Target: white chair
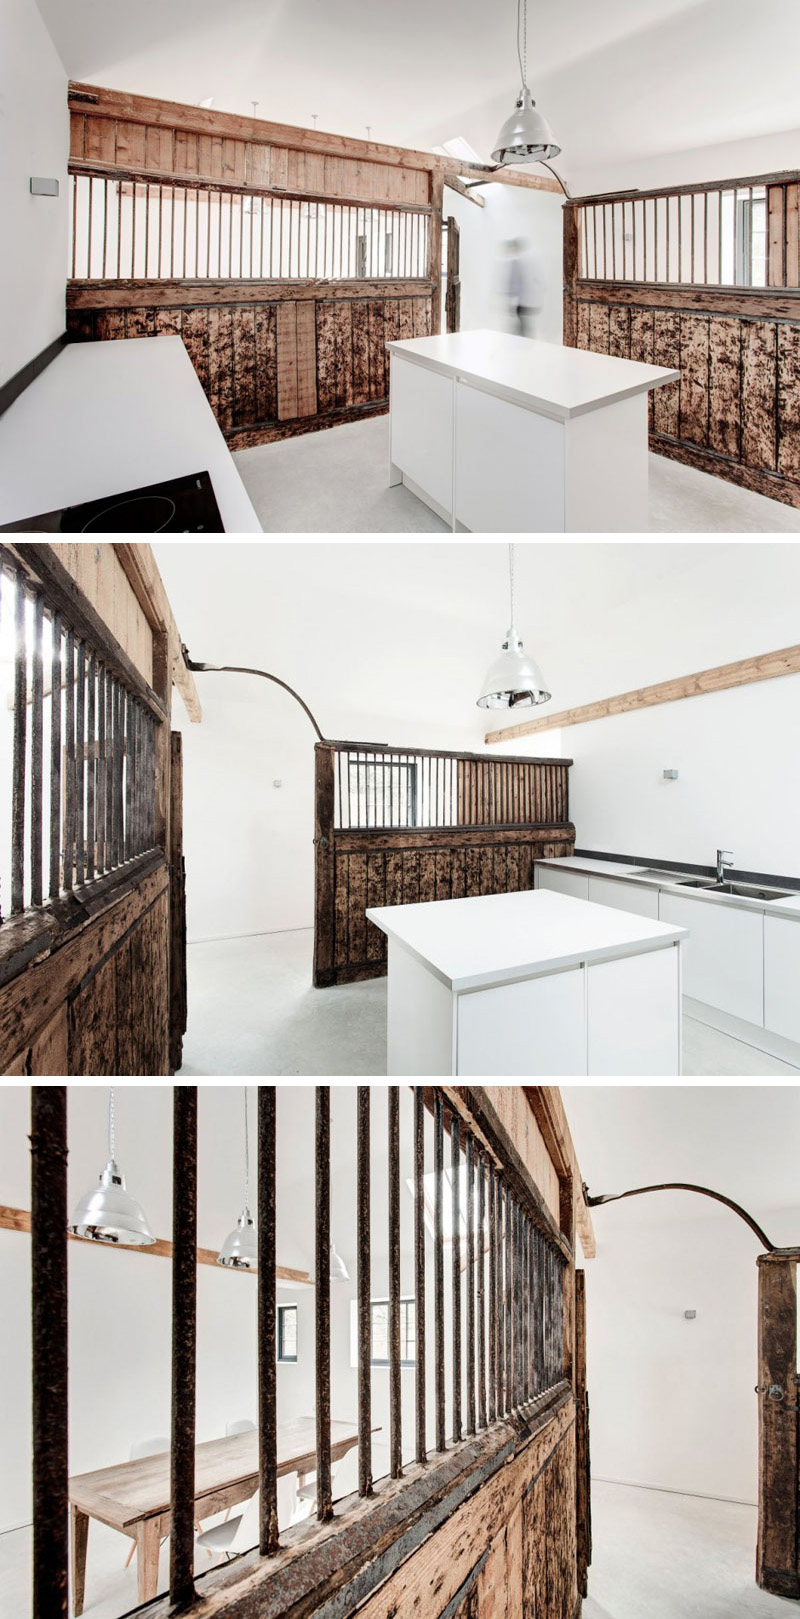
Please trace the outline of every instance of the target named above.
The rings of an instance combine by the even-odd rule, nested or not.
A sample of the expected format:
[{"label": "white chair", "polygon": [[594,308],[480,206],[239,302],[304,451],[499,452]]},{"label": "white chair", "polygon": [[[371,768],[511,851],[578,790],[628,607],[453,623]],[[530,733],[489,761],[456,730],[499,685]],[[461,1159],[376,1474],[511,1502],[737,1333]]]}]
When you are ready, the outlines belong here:
[{"label": "white chair", "polygon": [[[130,1447],[129,1460],[133,1461],[156,1455],[167,1453],[170,1449],[170,1440],[166,1437],[156,1437],[138,1442]],[[136,1550],[136,1540],[132,1544],[125,1565],[125,1569],[129,1567]],[[162,1546],[168,1536],[161,1540]]]},{"label": "white chair", "polygon": [[209,1555],[222,1554],[228,1559],[256,1543],[258,1538],[258,1528],[248,1530],[247,1524],[252,1522],[253,1512],[257,1513],[259,1495],[257,1490],[241,1512],[234,1517],[228,1518],[196,1535],[196,1545],[207,1551]]}]

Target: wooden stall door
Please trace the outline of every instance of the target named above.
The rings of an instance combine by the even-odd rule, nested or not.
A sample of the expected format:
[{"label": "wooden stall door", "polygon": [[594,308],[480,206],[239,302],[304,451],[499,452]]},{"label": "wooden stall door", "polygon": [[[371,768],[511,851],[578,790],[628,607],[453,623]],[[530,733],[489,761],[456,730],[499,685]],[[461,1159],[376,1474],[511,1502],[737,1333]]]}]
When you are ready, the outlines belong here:
[{"label": "wooden stall door", "polygon": [[759,1432],[759,1514],[756,1579],[760,1587],[786,1598],[800,1598],[800,1450],[798,1445],[800,1392],[798,1377],[797,1283],[798,1256],[763,1254],[758,1259],[759,1289],[759,1377],[758,1388]]},{"label": "wooden stall door", "polygon": [[591,1478],[586,1353],[586,1304],[585,1271],[575,1271],[575,1366],[576,1436],[576,1501],[578,1590],[582,1598],[588,1594],[588,1571],[592,1556],[591,1504]]},{"label": "wooden stall door", "polygon": [[454,216],[449,216],[447,222],[447,273],[445,311],[447,333],[454,333],[460,331],[461,301],[460,258],[460,228]]},{"label": "wooden stall door", "polygon": [[180,1069],[182,1060],[182,1044],[187,1025],[186,893],[186,876],[183,849],[183,765],[181,733],[173,732],[171,737],[170,802],[170,1069],[174,1074]]}]

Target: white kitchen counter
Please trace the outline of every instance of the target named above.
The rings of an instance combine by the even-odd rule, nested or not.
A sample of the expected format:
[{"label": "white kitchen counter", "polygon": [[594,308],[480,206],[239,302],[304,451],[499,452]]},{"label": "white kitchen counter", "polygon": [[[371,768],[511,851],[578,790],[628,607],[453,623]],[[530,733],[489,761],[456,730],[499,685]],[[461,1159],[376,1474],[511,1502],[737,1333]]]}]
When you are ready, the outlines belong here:
[{"label": "white kitchen counter", "polygon": [[458,532],[640,532],[648,527],[648,392],[678,379],[679,372],[496,331],[480,330],[390,342],[390,483],[403,482]]},{"label": "white kitchen counter", "polygon": [[370,909],[365,914],[389,939],[388,1071],[390,1075],[451,1073],[492,1075],[675,1074],[680,1072],[680,987],[679,946],[686,929],[545,891],[522,892]]},{"label": "white kitchen counter", "polygon": [[209,473],[224,526],[227,533],[262,533],[261,527],[181,338],[165,337],[69,344],[0,418],[0,523],[8,524],[53,510],[203,471]]},{"label": "white kitchen counter", "polygon": [[[681,893],[687,897],[718,905],[762,912],[766,915],[775,915],[800,919],[800,892],[788,898],[767,901],[744,895],[731,895],[705,888],[695,888],[682,883],[678,872],[671,883],[668,877],[655,878],[644,874],[651,869],[670,870],[668,862],[661,868],[650,868],[630,865],[620,862],[581,856],[553,857],[535,861],[534,866],[553,867],[610,879],[622,879],[636,886]],[[691,877],[692,873],[686,872],[685,877]],[[780,887],[779,881],[773,886]]]}]

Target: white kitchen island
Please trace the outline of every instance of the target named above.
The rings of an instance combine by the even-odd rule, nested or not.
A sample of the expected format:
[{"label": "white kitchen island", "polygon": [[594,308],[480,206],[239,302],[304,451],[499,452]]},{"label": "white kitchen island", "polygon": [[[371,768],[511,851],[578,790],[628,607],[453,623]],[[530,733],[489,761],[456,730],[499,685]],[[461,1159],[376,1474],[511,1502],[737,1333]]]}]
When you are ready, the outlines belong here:
[{"label": "white kitchen island", "polygon": [[388,936],[388,1076],[679,1076],[681,1069],[681,945],[686,929],[542,890],[368,909],[365,915]]},{"label": "white kitchen island", "polygon": [[648,528],[648,393],[679,378],[679,372],[487,329],[390,342],[390,484],[404,483],[456,531],[536,533],[563,532],[642,532]]}]

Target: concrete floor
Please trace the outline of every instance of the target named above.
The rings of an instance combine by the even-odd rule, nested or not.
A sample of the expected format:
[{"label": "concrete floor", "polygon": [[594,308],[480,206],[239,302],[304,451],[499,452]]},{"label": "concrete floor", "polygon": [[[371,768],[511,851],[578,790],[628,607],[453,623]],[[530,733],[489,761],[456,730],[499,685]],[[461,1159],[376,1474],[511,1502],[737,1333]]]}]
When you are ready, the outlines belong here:
[{"label": "concrete floor", "polygon": [[[183,1077],[211,1077],[220,1075],[378,1077],[386,1074],[386,978],[317,991],[311,984],[313,937],[311,929],[190,945],[188,953],[189,1028],[184,1043]],[[795,1075],[800,1071],[687,1017],[684,1021],[684,1075],[692,1077]]]},{"label": "concrete floor", "polygon": [[583,1619],[752,1619],[788,1618],[797,1606],[756,1588],[754,1574],[757,1516],[755,1507],[605,1483],[594,1480],[592,1491],[594,1556],[589,1575],[589,1596],[583,1607]]},{"label": "concrete floor", "polygon": [[[756,1508],[594,1481],[592,1492],[594,1554],[582,1619],[773,1619],[793,1613],[795,1606],[761,1591],[753,1584]],[[136,1605],[137,1596],[135,1561],[127,1571],[124,1567],[129,1541],[95,1521],[90,1526],[87,1566],[86,1619],[117,1619]],[[31,1528],[27,1526],[0,1536],[0,1619],[21,1619],[30,1612]],[[161,1550],[159,1589],[168,1585],[169,1544]],[[205,1554],[198,1552],[194,1568],[198,1574],[213,1565]]]},{"label": "concrete floor", "polygon": [[[234,458],[265,533],[360,533],[449,532],[449,528],[404,486],[388,488],[389,420],[385,415],[237,452]],[[650,533],[800,533],[800,511],[659,456],[650,455]]]}]

